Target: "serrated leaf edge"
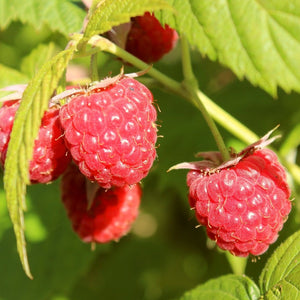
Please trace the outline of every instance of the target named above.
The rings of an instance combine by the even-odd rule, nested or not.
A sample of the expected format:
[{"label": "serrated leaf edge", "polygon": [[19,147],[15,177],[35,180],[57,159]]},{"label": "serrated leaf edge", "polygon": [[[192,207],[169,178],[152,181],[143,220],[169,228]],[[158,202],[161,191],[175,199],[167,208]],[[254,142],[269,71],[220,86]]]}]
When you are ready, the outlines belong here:
[{"label": "serrated leaf edge", "polygon": [[[29,162],[32,156],[32,150],[34,143],[34,131],[38,132],[38,128],[43,114],[47,107],[47,103],[39,103],[40,93],[46,92],[47,98],[50,98],[69,61],[72,57],[76,49],[76,42],[70,48],[59,53],[49,61],[45,63],[28,85],[24,92],[19,108],[16,114],[14,123],[9,142],[5,164],[4,179],[4,186],[9,214],[12,221],[17,243],[17,247],[22,266],[27,276],[32,279],[33,277],[31,273],[28,260],[24,230],[24,217],[23,212],[26,208],[25,198],[26,190],[26,185],[29,184],[28,172]],[[59,71],[56,70],[56,81],[51,78],[47,77],[52,70],[54,65],[59,65]],[[39,121],[32,118],[32,114],[36,117],[38,116]],[[45,86],[44,78],[47,82],[47,86]],[[28,112],[31,116],[28,118]],[[28,119],[31,124],[29,126]]]},{"label": "serrated leaf edge", "polygon": [[[270,285],[269,287],[270,283],[271,276],[270,275],[268,281],[264,280],[265,274],[267,274],[267,270],[269,269],[271,264],[273,264],[273,260],[276,260],[277,264],[284,258],[285,252],[281,253],[278,257],[278,253],[282,251],[282,249],[291,247],[294,243],[299,243],[300,239],[300,229],[288,238],[279,246],[268,260],[263,269],[261,274],[259,278],[259,282],[261,293],[264,294],[268,292],[274,286],[288,275],[290,274],[292,270],[296,267],[300,265],[300,261],[289,272],[284,274],[284,277],[280,277],[279,281],[274,285],[274,283],[272,287]],[[295,254],[291,259],[290,257],[290,262],[286,269],[290,266],[295,257],[300,254],[300,250],[299,248],[299,252]],[[273,272],[274,271],[274,267],[272,267]]]},{"label": "serrated leaf edge", "polygon": [[[142,15],[146,11],[150,10],[153,11],[161,9],[173,9],[166,1],[162,0],[153,0],[151,4],[142,5],[142,2],[140,7],[134,7],[135,10],[122,15],[121,11],[122,18],[118,18],[113,21],[111,20],[109,23],[110,25],[106,27],[103,24],[107,24],[107,20],[109,20],[108,12],[106,12],[106,8],[113,5],[111,4],[115,2],[115,0],[105,0],[98,3],[96,8],[94,8],[92,14],[89,16],[87,24],[85,25],[84,36],[85,38],[89,38],[95,35],[103,33],[110,30],[114,26],[124,23],[129,22],[131,17],[138,15]],[[122,5],[126,6],[126,2],[130,3],[130,0],[123,0]],[[96,24],[102,24],[102,25],[102,28],[98,26],[98,29]],[[114,13],[112,9],[109,10],[112,15]],[[105,16],[105,20],[102,20],[103,16]]]}]

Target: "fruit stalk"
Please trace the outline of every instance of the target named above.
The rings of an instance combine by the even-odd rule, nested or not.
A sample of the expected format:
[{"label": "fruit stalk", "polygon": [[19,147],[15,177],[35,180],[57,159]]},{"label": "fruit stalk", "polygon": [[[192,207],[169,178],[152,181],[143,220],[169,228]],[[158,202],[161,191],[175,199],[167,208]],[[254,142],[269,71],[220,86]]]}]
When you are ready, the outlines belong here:
[{"label": "fruit stalk", "polygon": [[229,263],[232,270],[235,275],[244,275],[247,264],[247,262],[248,258],[235,256],[233,255],[228,251],[225,252],[227,260]]},{"label": "fruit stalk", "polygon": [[[181,83],[178,82],[165,75],[154,68],[149,69],[149,66],[149,65],[137,58],[107,39],[100,36],[93,36],[88,42],[92,47],[96,47],[103,51],[110,53],[117,56],[127,62],[141,70],[150,69],[146,73],[155,79],[166,87],[171,91],[186,98],[186,93],[183,89]],[[95,51],[95,48],[92,49]]]},{"label": "fruit stalk", "polygon": [[192,67],[188,42],[184,35],[183,35],[181,39],[182,58],[182,62],[184,78],[183,84],[185,87],[185,89],[191,93],[191,99],[193,100],[193,104],[199,109],[203,116],[213,136],[224,161],[230,160],[230,155],[227,149],[223,139],[213,119],[207,110],[205,106],[201,100],[198,93],[199,90],[197,81],[193,72]]},{"label": "fruit stalk", "polygon": [[249,129],[239,121],[216,104],[206,95],[199,90],[197,92],[199,98],[200,98],[210,114],[217,123],[219,124],[229,132],[242,141],[247,144],[250,144],[258,140],[260,138],[256,134]]}]

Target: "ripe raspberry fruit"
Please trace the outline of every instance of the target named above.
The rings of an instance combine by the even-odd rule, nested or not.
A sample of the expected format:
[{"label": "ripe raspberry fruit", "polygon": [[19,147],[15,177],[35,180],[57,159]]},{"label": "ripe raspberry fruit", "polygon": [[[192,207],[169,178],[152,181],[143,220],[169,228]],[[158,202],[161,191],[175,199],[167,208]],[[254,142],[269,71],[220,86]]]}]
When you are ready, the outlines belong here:
[{"label": "ripe raspberry fruit", "polygon": [[[71,159],[62,137],[63,133],[59,120],[59,109],[51,108],[44,114],[37,138],[36,139],[34,144],[33,157],[29,164],[29,174],[31,183],[47,183],[52,181],[59,177],[65,170]],[[0,160],[2,167],[4,166],[8,145],[10,138],[10,134],[12,130],[15,115],[20,103],[20,100],[12,100],[10,101],[5,101],[0,109]]]},{"label": "ripe raspberry fruit", "polygon": [[90,242],[105,243],[119,239],[123,236],[128,233],[137,216],[140,203],[141,191],[139,184],[128,186],[118,187],[107,190],[100,187],[96,182],[92,185],[97,185],[96,190],[92,196],[92,202],[90,208],[88,208],[88,199],[87,194],[88,184],[88,180],[78,169],[74,164],[71,164],[63,176],[61,185],[62,189],[62,199],[69,218],[71,220],[73,229],[84,242]]},{"label": "ripe raspberry fruit", "polygon": [[152,94],[144,85],[133,79],[124,77],[116,82],[109,78],[86,90],[81,90],[81,95],[69,99],[68,103],[61,108],[60,115],[60,120],[65,133],[65,142],[70,151],[74,161],[78,164],[81,172],[92,181],[96,181],[104,188],[115,186],[131,185],[137,183],[147,175],[152,165],[156,155],[155,143],[157,138],[157,131],[155,123],[156,117],[156,110],[152,104],[153,100]]},{"label": "ripe raspberry fruit", "polygon": [[147,63],[155,62],[161,59],[163,55],[171,51],[175,46],[178,39],[178,35],[176,31],[167,25],[163,27],[160,23],[155,17],[153,13],[146,12],[143,16],[139,16],[132,18],[131,23],[131,28],[128,33],[127,38],[125,49],[132,54]]},{"label": "ripe raspberry fruit", "polygon": [[[218,166],[216,153],[203,153],[204,157],[213,159],[189,164],[194,166],[187,176],[187,184],[189,188],[189,203],[195,210],[197,219],[206,229],[209,238],[215,241],[219,247],[237,256],[259,255],[265,252],[271,244],[275,242],[291,209],[290,194],[285,171],[274,152],[268,149],[259,149],[259,144],[254,144],[240,153],[237,158]],[[215,167],[211,166],[215,163]]]}]

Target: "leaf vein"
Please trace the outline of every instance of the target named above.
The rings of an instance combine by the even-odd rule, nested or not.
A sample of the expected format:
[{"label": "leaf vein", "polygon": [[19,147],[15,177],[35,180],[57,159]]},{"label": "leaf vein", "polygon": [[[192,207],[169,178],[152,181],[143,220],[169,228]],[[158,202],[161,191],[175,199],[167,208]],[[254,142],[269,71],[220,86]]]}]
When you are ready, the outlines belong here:
[{"label": "leaf vein", "polygon": [[[195,10],[192,3],[191,4],[191,0],[189,0],[188,2],[189,8],[190,6],[190,11],[191,11],[194,18],[202,30],[203,33],[205,37],[210,43],[211,46],[215,52],[216,54],[217,52],[217,48],[213,44],[210,37],[207,33],[205,29],[205,27],[201,22],[199,17],[197,17],[197,16],[194,12]],[[181,0],[176,0],[179,1]]]},{"label": "leaf vein", "polygon": [[299,291],[299,287],[297,286],[291,281],[286,278],[284,278],[283,281],[284,281],[293,287],[298,291]]},{"label": "leaf vein", "polygon": [[294,15],[291,13],[286,12],[277,10],[269,10],[265,7],[263,5],[259,0],[255,0],[259,7],[261,7],[261,8],[267,16],[271,19],[291,37],[297,42],[299,42],[289,31],[278,22],[274,16],[272,16],[272,11],[276,12],[278,14],[286,14],[292,17],[297,19],[300,23],[300,19],[299,17]]},{"label": "leaf vein", "polygon": [[282,53],[282,50],[278,47],[277,43],[274,38],[272,31],[271,27],[270,29],[270,24],[268,21],[268,25],[267,28],[270,38],[270,40],[274,46],[274,47],[277,51],[277,53],[284,65],[286,65],[287,69],[291,72],[296,80],[297,81],[299,81],[300,79],[300,77],[293,69],[284,58],[284,53]]},{"label": "leaf vein", "polygon": [[[280,257],[275,258],[275,254],[277,257],[278,255],[276,252],[274,255],[274,261],[276,261],[276,266],[283,264],[285,257],[285,253],[282,253],[280,256]],[[270,283],[272,279],[272,276],[269,276],[267,283],[266,281],[265,284],[266,289],[267,291],[270,287]],[[290,266],[293,261],[299,254],[299,252],[297,252],[291,257],[290,258],[290,262],[288,266]],[[281,275],[278,280],[279,281],[284,279],[284,276],[289,275],[291,271],[287,272],[289,273],[282,272]],[[292,242],[288,245],[285,246],[288,246],[290,249],[294,243],[298,243],[300,241],[297,239],[293,240],[295,241],[290,241]],[[285,268],[285,272],[286,270],[288,268]],[[274,286],[275,284],[271,285]],[[286,265],[285,263],[284,265]],[[291,270],[293,270],[292,268]],[[274,273],[274,270],[273,271]]]},{"label": "leaf vein", "polygon": [[225,0],[227,4],[228,11],[230,15],[230,20],[231,20],[238,39],[240,43],[241,47],[244,51],[243,51],[248,58],[253,67],[257,73],[263,79],[267,82],[269,81],[265,78],[263,78],[262,73],[259,69],[259,68],[255,63],[255,62],[251,56],[249,51],[248,51],[246,46],[245,46],[240,34],[239,35],[238,28],[238,27],[235,22],[234,19],[228,0]]}]

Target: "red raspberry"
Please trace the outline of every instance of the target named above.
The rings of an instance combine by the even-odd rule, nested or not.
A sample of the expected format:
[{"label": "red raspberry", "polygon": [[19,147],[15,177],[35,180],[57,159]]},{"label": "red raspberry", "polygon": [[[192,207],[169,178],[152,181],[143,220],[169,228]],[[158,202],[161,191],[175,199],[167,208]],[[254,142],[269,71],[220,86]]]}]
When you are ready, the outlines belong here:
[{"label": "red raspberry", "polygon": [[131,78],[124,78],[105,87],[105,84],[99,83],[101,87],[82,91],[83,95],[75,96],[65,105],[61,108],[60,115],[61,123],[65,131],[65,140],[74,160],[78,165],[82,173],[92,181],[96,181],[103,187],[130,185],[138,182],[148,174],[156,155],[155,143],[157,136],[157,131],[155,123],[156,117],[156,111],[152,103],[153,97],[150,91],[142,84]]},{"label": "red raspberry", "polygon": [[[59,121],[59,109],[51,108],[44,114],[38,136],[34,144],[34,148],[32,160],[30,161],[29,168],[29,174],[31,183],[47,183],[54,180],[64,172],[71,159],[63,139],[63,133]],[[0,109],[0,161],[2,166],[4,166],[8,144],[9,142],[15,115],[20,103],[20,100],[5,101]]]},{"label": "red raspberry", "polygon": [[142,16],[134,17],[131,21],[131,28],[127,36],[127,40],[125,48],[130,53],[147,63],[155,62],[159,60],[165,54],[171,51],[175,47],[178,37],[178,33],[167,25],[163,27],[153,14],[147,12]]},{"label": "red raspberry", "polygon": [[71,164],[62,177],[62,200],[66,209],[74,230],[84,242],[90,242],[105,243],[113,240],[117,240],[126,234],[130,229],[132,224],[137,216],[140,203],[141,191],[139,184],[128,186],[118,187],[106,190],[94,183],[97,187],[93,197],[91,206],[88,209],[87,187],[88,179],[83,175],[74,164]]},{"label": "red raspberry", "polygon": [[214,173],[210,169],[196,170],[191,170],[188,174],[187,179],[187,183],[189,187],[189,200],[191,207],[195,208],[197,220],[206,227],[207,233],[210,239],[215,240],[218,246],[224,250],[228,250],[233,254],[238,256],[259,255],[265,252],[268,248],[270,244],[275,242],[282,227],[291,209],[290,192],[287,182],[285,170],[279,162],[275,153],[268,149],[261,149],[247,154],[234,165],[223,168],[217,168]]}]

